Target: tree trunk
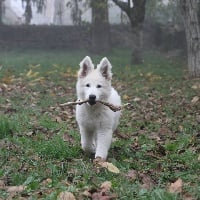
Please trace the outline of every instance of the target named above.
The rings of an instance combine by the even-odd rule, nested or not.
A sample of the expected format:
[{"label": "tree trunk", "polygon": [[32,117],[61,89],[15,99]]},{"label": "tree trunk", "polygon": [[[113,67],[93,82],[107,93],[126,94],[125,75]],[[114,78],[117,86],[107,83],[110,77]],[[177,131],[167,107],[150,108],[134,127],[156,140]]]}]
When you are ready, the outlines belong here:
[{"label": "tree trunk", "polygon": [[92,14],[92,51],[95,53],[100,53],[106,51],[108,51],[110,48],[110,34],[108,18],[108,7],[107,0],[91,0]]},{"label": "tree trunk", "polygon": [[4,0],[0,0],[0,27],[3,23],[2,19],[3,15],[3,5],[2,5]]},{"label": "tree trunk", "polygon": [[141,64],[143,61],[143,29],[142,24],[136,26],[132,27],[134,26],[131,27],[132,31],[132,42],[131,49],[132,47],[131,59],[131,63],[134,64]]},{"label": "tree trunk", "polygon": [[121,8],[127,15],[129,19],[131,24],[132,34],[132,39],[131,44],[132,42],[131,49],[132,47],[131,62],[133,64],[141,64],[143,61],[143,54],[142,56],[143,48],[143,26],[145,15],[145,8],[146,0],[132,0],[132,2],[131,4],[131,0],[129,0],[126,2],[119,0],[113,0],[113,2]]},{"label": "tree trunk", "polygon": [[198,20],[198,0],[181,0],[179,1],[181,8],[181,9],[183,16],[185,28],[186,38],[187,43],[188,61],[188,68],[190,76],[194,78],[196,77],[200,77],[200,28]]},{"label": "tree trunk", "polygon": [[27,0],[26,2],[25,13],[24,14],[25,18],[25,22],[26,24],[30,24],[31,22],[32,17],[32,13],[31,0]]}]

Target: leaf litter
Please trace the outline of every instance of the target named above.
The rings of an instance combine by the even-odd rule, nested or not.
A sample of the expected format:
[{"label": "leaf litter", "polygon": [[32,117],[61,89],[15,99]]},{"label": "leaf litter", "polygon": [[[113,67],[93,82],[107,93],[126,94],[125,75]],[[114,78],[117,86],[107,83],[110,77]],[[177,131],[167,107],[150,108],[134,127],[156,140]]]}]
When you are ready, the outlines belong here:
[{"label": "leaf litter", "polygon": [[[185,93],[186,89],[184,87],[174,88],[172,86],[166,94],[161,93],[159,90],[152,88],[148,85],[136,89],[137,94],[132,95],[132,93],[127,91],[122,96],[124,101],[130,103],[132,108],[124,112],[122,118],[127,120],[121,125],[121,129],[115,136],[125,141],[130,141],[129,146],[133,154],[141,151],[143,147],[139,138],[144,136],[151,141],[155,142],[155,148],[150,148],[142,155],[146,158],[155,159],[158,167],[154,169],[139,170],[134,168],[123,172],[110,162],[102,162],[97,167],[105,169],[110,173],[116,174],[127,179],[132,182],[139,181],[141,188],[151,190],[157,183],[157,179],[165,170],[169,170],[170,167],[164,167],[162,162],[166,162],[165,158],[170,154],[166,146],[170,143],[176,141],[180,133],[183,134],[191,130],[187,129],[187,123],[192,122],[196,134],[193,139],[188,145],[188,149],[192,149],[197,152],[199,151],[199,128],[198,130],[200,113],[199,102],[199,82],[188,85],[193,91],[190,95]],[[39,125],[37,121],[38,114],[35,114],[36,109],[40,115],[48,115],[52,120],[61,125],[66,122],[69,126],[63,133],[63,140],[72,144],[76,141],[68,132],[77,129],[74,114],[74,106],[63,108],[60,104],[74,98],[74,88],[76,77],[74,73],[70,71],[61,74],[63,79],[59,83],[51,80],[50,75],[46,77],[39,72],[37,67],[33,67],[19,77],[16,77],[11,74],[0,79],[0,93],[5,102],[0,105],[0,112],[9,116],[19,112],[19,108],[16,104],[23,105],[25,109],[29,109],[33,110],[31,118],[35,119],[30,123],[31,129],[17,134],[19,136],[25,135],[28,137],[35,137],[39,132],[49,137],[61,131],[61,129],[58,130]],[[102,200],[118,198],[116,194],[111,192],[113,185],[109,182],[93,189],[84,190],[85,195],[94,200],[98,199]],[[186,195],[183,189],[183,183],[182,179],[178,179],[174,182],[170,182],[167,189],[169,192],[182,194],[192,198],[190,194]],[[154,83],[162,78],[151,73],[147,73],[143,78],[148,82]],[[41,99],[50,96],[54,101],[48,105],[40,106]],[[73,193],[61,192],[60,197],[64,198],[68,195],[75,198]],[[137,127],[133,130],[125,132],[121,130],[123,126],[126,127]],[[27,165],[22,165],[18,168],[22,171],[26,171]],[[15,192],[23,191],[21,186],[12,186],[19,190]],[[176,168],[177,171],[186,170],[184,164],[180,169]],[[119,88],[124,88],[122,81],[121,84],[117,83]],[[135,82],[130,81],[130,89]],[[14,147],[17,151],[21,151],[18,146]],[[4,144],[4,148],[11,148],[12,144],[8,147]],[[66,86],[63,82],[71,83]],[[117,157],[118,151],[113,154]],[[199,162],[199,153],[196,160]],[[12,187],[5,184],[5,187]],[[75,196],[79,196],[76,191]],[[171,167],[173,172],[175,168]],[[140,161],[143,166],[143,161]]]}]

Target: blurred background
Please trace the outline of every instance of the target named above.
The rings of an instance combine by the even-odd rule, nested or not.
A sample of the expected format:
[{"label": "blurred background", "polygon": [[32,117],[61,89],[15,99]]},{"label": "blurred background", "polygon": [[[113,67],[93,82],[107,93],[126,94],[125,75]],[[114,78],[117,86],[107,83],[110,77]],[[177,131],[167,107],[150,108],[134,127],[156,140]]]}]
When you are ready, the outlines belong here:
[{"label": "blurred background", "polygon": [[[181,14],[176,1],[164,0],[141,1],[143,4],[133,6],[133,1],[119,1],[107,0],[109,1],[71,0],[1,0],[0,27],[0,46],[1,50],[17,47],[18,48],[67,49],[83,49],[88,50],[92,53],[99,53],[111,50],[117,48],[131,48],[134,54],[131,59],[131,63],[142,63],[141,51],[154,50],[165,52],[170,57],[185,56],[186,52],[186,45],[184,29]],[[128,5],[134,16],[132,22],[130,16],[124,8],[123,3]]]}]

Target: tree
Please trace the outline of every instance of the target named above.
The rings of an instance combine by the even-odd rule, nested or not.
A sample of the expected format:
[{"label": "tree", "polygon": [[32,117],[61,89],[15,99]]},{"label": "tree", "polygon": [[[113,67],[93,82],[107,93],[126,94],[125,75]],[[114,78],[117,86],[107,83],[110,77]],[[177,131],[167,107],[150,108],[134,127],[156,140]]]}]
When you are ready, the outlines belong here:
[{"label": "tree", "polygon": [[74,0],[73,2],[74,6],[73,4],[71,15],[73,22],[74,25],[81,25],[81,13],[82,15],[80,8],[79,10],[78,0]]},{"label": "tree", "polygon": [[[71,9],[71,18],[73,22],[74,25],[80,26],[82,22],[82,18],[81,20],[82,15],[82,11],[79,7],[79,3],[83,0],[74,0],[72,1],[68,1],[66,5],[67,7]],[[87,1],[85,6],[88,4]]]},{"label": "tree", "polygon": [[3,1],[5,0],[0,0],[0,25],[4,24],[3,23],[2,19],[3,13]]},{"label": "tree", "polygon": [[198,0],[179,0],[179,3],[183,17],[184,24],[185,28],[186,38],[187,43],[188,63],[188,67],[189,73],[191,77],[200,77],[200,26],[198,20]]},{"label": "tree", "polygon": [[32,12],[31,1],[29,0],[26,1],[25,13],[24,14],[25,18],[25,22],[26,24],[30,24],[32,17]]},{"label": "tree", "polygon": [[131,62],[134,64],[139,64],[143,62],[142,54],[143,42],[143,26],[145,15],[145,8],[146,0],[129,0],[126,2],[118,0],[113,0],[113,2],[121,8],[127,15],[129,19],[131,24],[132,36],[132,49]]},{"label": "tree", "polygon": [[91,0],[92,16],[92,51],[96,53],[102,52],[104,51],[108,51],[110,47],[110,43],[109,42],[110,40],[108,16],[108,5],[107,0]]},{"label": "tree", "polygon": [[47,0],[22,0],[22,4],[24,7],[24,3],[26,3],[24,17],[25,15],[25,22],[26,24],[30,24],[32,17],[32,6],[31,6],[32,4],[36,6],[37,8],[37,12],[41,13],[45,7],[46,1]]}]

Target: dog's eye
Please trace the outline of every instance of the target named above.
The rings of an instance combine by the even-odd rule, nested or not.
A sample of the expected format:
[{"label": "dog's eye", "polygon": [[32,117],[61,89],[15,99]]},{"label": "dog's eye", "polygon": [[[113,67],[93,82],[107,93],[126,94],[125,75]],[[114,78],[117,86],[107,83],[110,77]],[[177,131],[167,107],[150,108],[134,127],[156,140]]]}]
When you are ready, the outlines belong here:
[{"label": "dog's eye", "polygon": [[87,85],[86,83],[86,87],[90,87],[90,86],[89,82]]},{"label": "dog's eye", "polygon": [[101,85],[97,85],[97,88],[101,88],[103,86]]}]

